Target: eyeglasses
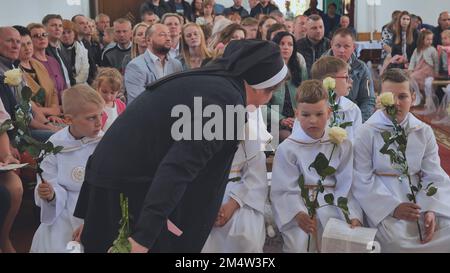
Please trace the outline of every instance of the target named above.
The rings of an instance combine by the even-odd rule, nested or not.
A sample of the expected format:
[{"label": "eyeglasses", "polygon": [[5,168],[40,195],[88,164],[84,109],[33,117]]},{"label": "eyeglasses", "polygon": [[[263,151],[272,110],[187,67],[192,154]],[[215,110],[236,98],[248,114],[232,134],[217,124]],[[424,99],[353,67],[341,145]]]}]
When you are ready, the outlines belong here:
[{"label": "eyeglasses", "polygon": [[352,80],[350,76],[336,76],[333,78],[338,79],[346,79],[347,83],[348,83]]},{"label": "eyeglasses", "polygon": [[31,36],[33,39],[37,39],[46,38],[50,35],[47,33],[44,33],[40,34],[35,34]]}]

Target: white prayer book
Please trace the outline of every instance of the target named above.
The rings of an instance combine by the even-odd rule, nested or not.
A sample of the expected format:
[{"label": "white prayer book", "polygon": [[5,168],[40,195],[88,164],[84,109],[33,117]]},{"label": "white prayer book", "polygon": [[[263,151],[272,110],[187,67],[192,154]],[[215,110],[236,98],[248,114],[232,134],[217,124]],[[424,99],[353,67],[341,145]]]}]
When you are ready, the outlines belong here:
[{"label": "white prayer book", "polygon": [[28,163],[24,164],[11,164],[3,166],[0,166],[0,172],[9,171],[19,169],[24,167],[28,165]]},{"label": "white prayer book", "polygon": [[357,227],[352,229],[349,224],[344,221],[333,218],[330,218],[324,230],[322,238],[322,244],[321,253],[370,253],[379,252],[379,244],[375,240],[375,236],[378,230],[373,228]]}]

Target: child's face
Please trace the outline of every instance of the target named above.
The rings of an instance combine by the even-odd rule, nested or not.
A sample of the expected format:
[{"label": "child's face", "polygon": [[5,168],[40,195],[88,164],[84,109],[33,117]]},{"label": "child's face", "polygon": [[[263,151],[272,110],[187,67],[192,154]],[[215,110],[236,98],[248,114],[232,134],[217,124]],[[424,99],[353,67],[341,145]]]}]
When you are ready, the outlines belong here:
[{"label": "child's face", "polygon": [[347,96],[351,90],[353,81],[352,80],[349,74],[348,69],[341,69],[335,76],[336,86],[335,90],[339,98],[340,97]]},{"label": "child's face", "polygon": [[102,81],[100,85],[99,86],[99,91],[106,104],[110,104],[110,103],[114,102],[117,97],[118,91],[112,89],[111,85],[105,81]]},{"label": "child's face", "polygon": [[433,34],[428,34],[430,35],[426,35],[424,42],[424,45],[427,47],[431,46],[433,43]]},{"label": "child's face", "polygon": [[306,103],[298,103],[296,111],[296,116],[300,123],[302,128],[309,137],[316,139],[318,139],[322,137],[326,128],[328,119],[330,118],[330,111],[327,100],[322,100],[314,104]]},{"label": "child's face", "polygon": [[402,122],[406,116],[409,112],[412,105],[413,101],[415,101],[415,94],[411,94],[410,90],[410,86],[409,82],[398,83],[389,81],[382,82],[382,92],[392,92],[394,96],[395,101],[395,105],[398,111],[397,116],[397,122]]},{"label": "child's face", "polygon": [[450,36],[446,35],[442,35],[442,45],[445,46],[450,46]]},{"label": "child's face", "polygon": [[83,109],[79,113],[72,115],[66,115],[66,118],[70,127],[70,132],[76,139],[80,139],[84,137],[88,137],[92,138],[97,136],[100,133],[102,125],[102,117],[103,109],[102,107],[92,103],[89,103],[82,107]]}]

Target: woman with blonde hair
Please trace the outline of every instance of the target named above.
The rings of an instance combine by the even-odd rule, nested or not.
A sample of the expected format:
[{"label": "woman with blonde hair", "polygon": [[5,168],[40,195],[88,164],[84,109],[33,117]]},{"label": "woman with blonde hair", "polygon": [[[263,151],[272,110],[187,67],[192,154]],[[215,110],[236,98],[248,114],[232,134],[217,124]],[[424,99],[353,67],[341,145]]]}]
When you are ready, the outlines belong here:
[{"label": "woman with blonde hair", "polygon": [[132,31],[132,44],[131,53],[125,57],[123,62],[124,66],[122,67],[126,67],[131,60],[144,53],[147,48],[147,44],[145,36],[147,30],[150,26],[146,23],[141,22],[141,23],[135,25]]},{"label": "woman with blonde hair", "polygon": [[206,42],[202,28],[198,25],[194,23],[189,23],[183,26],[181,38],[182,57],[181,62],[183,66],[183,70],[201,67],[207,60],[212,58],[213,56],[206,46]]}]

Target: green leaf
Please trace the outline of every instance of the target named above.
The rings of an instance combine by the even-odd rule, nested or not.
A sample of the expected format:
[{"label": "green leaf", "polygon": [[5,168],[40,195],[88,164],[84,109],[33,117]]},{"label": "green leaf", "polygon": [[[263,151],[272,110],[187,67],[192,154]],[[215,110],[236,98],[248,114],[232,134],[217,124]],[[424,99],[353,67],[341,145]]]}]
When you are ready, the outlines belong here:
[{"label": "green leaf", "polygon": [[28,86],[24,86],[21,91],[22,99],[23,101],[28,103],[30,100],[32,96],[32,91]]},{"label": "green leaf", "polygon": [[331,193],[324,196],[324,198],[325,202],[330,205],[333,205],[334,203],[334,195]]},{"label": "green leaf", "polygon": [[323,170],[319,175],[323,177],[330,176],[336,173],[336,169],[330,166],[329,166]]},{"label": "green leaf", "polygon": [[431,197],[432,196],[436,194],[438,189],[435,187],[430,187],[427,192],[427,196]]},{"label": "green leaf", "polygon": [[44,89],[42,88],[40,88],[37,93],[33,96],[32,96],[31,100],[35,102],[36,103],[41,106],[45,106],[45,100],[46,94]]},{"label": "green leaf", "polygon": [[298,184],[301,189],[303,189],[305,184],[304,176],[303,174],[301,175],[300,176],[298,180]]},{"label": "green leaf", "polygon": [[54,155],[55,155],[61,152],[64,148],[63,146],[56,146],[52,152]]},{"label": "green leaf", "polygon": [[414,200],[414,198],[412,194],[407,194],[407,197],[410,202],[413,202]]},{"label": "green leaf", "polygon": [[387,131],[381,133],[383,139],[385,143],[388,143],[390,138],[391,138],[391,133]]},{"label": "green leaf", "polygon": [[433,182],[432,182],[428,184],[426,188],[427,191],[434,183],[435,182]]},{"label": "green leaf", "polygon": [[341,123],[339,126],[340,128],[345,129],[348,127],[352,126],[353,124],[353,122],[343,122],[345,123]]},{"label": "green leaf", "polygon": [[314,168],[319,175],[321,174],[323,170],[327,168],[329,166],[329,162],[325,155],[323,153],[319,153],[316,157],[314,162],[310,165],[308,169],[311,170],[311,168]]},{"label": "green leaf", "polygon": [[0,125],[0,135],[7,132],[8,131],[13,128],[13,121],[9,119],[7,120]]},{"label": "green leaf", "polygon": [[344,197],[339,197],[337,202],[338,206],[338,207],[343,208],[347,208],[347,209],[348,211],[348,207],[347,207],[348,203],[348,199]]}]

